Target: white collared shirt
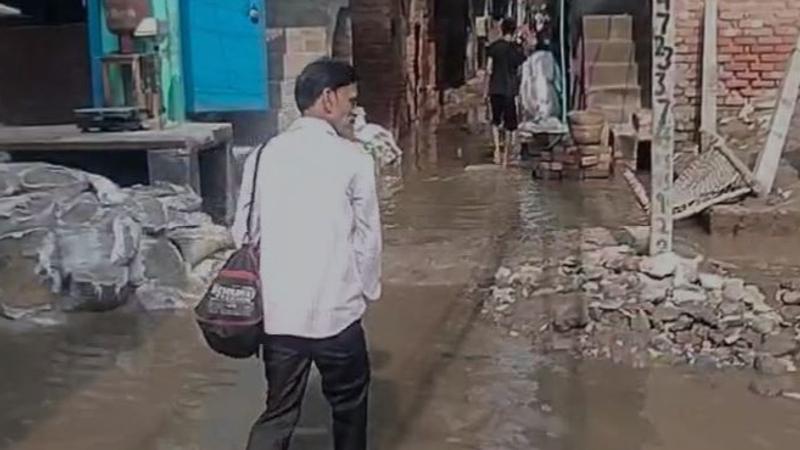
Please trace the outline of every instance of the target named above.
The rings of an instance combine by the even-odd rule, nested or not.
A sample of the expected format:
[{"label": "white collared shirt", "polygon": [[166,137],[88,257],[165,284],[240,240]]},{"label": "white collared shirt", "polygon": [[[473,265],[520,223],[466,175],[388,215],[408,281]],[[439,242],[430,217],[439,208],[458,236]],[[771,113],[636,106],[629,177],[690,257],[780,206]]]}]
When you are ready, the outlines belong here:
[{"label": "white collared shirt", "polygon": [[[362,317],[368,300],[377,300],[380,296],[381,257],[382,245],[379,205],[376,190],[373,160],[356,144],[338,136],[332,126],[322,120],[304,117],[298,120],[284,133],[272,139],[263,150],[259,167],[253,224],[254,236],[261,241],[261,264],[266,334],[313,338],[327,338],[337,334]],[[253,171],[257,152],[253,152],[246,160],[233,231],[237,245],[241,245],[245,233],[248,207],[251,198]]]}]

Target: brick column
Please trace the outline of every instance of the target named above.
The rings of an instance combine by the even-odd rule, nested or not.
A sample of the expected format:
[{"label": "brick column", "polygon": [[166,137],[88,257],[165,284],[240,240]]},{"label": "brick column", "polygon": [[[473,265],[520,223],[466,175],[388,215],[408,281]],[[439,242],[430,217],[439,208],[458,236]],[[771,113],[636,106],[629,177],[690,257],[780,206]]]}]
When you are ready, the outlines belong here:
[{"label": "brick column", "polygon": [[269,68],[270,116],[271,124],[277,132],[283,131],[295,120],[300,116],[294,97],[295,81],[306,65],[316,60],[330,55],[330,46],[328,42],[327,27],[290,27],[288,28],[273,28],[267,29],[267,36],[269,63]]},{"label": "brick column", "polygon": [[351,0],[353,35],[353,59],[360,78],[359,89],[359,101],[366,108],[369,121],[379,123],[390,129],[396,127],[397,114],[404,104],[404,65],[398,50],[403,44],[405,37],[398,26],[402,21],[400,15],[400,2],[393,0]]}]

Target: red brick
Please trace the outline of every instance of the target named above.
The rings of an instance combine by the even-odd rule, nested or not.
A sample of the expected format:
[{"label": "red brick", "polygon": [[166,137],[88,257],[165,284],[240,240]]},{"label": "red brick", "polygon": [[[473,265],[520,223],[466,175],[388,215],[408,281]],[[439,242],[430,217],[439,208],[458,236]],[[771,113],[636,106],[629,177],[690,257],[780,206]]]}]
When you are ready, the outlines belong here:
[{"label": "red brick", "polygon": [[735,39],[751,39],[749,38],[735,38],[725,37],[722,37],[718,38],[717,43],[718,47],[728,46],[730,45],[734,45]]},{"label": "red brick", "polygon": [[773,53],[775,52],[775,48],[774,46],[764,45],[755,45],[750,47],[751,54],[752,53]]},{"label": "red brick", "polygon": [[774,64],[764,63],[754,63],[749,66],[752,71],[761,72],[775,71],[775,66]]},{"label": "red brick", "polygon": [[741,29],[735,28],[723,28],[719,30],[719,36],[722,37],[735,37],[740,36],[744,33]]},{"label": "red brick", "polygon": [[738,26],[741,28],[750,29],[759,29],[764,28],[764,20],[745,19],[738,22]]},{"label": "red brick", "polygon": [[778,37],[764,36],[766,37],[759,37],[758,39],[758,43],[762,45],[776,45],[781,44],[784,42],[784,38]]},{"label": "red brick", "polygon": [[719,48],[719,52],[722,54],[736,54],[741,53],[744,51],[744,47],[740,46],[736,46],[730,45],[732,46],[727,46]]},{"label": "red brick", "polygon": [[724,65],[724,66],[726,70],[735,71],[743,71],[748,69],[750,65],[746,62],[735,62],[733,63],[728,63]]},{"label": "red brick", "polygon": [[787,60],[787,56],[784,54],[771,53],[773,54],[764,54],[760,56],[761,61],[766,63],[777,62],[784,62]]},{"label": "red brick", "polygon": [[797,38],[795,37],[787,36],[783,36],[782,39],[783,43],[787,44],[796,45],[797,41]]},{"label": "red brick", "polygon": [[793,45],[779,45],[775,46],[775,52],[778,53],[790,53],[794,51],[795,46]]},{"label": "red brick", "polygon": [[744,88],[749,86],[749,82],[748,81],[735,78],[728,80],[724,83],[728,89],[737,89]]},{"label": "red brick", "polygon": [[777,87],[778,83],[774,80],[755,80],[751,82],[752,87],[757,88],[772,88]]},{"label": "red brick", "polygon": [[718,79],[722,81],[726,81],[734,78],[733,72],[725,70],[721,70],[718,75]]},{"label": "red brick", "polygon": [[676,32],[676,36],[681,37],[686,37],[695,36],[699,35],[700,31],[699,27],[692,27],[680,26],[682,27],[677,27]]},{"label": "red brick", "polygon": [[760,74],[753,72],[737,72],[735,75],[737,79],[744,80],[756,80],[760,78]]},{"label": "red brick", "polygon": [[760,93],[756,90],[751,88],[745,88],[740,91],[740,93],[743,97],[750,98],[755,97]]},{"label": "red brick", "polygon": [[773,30],[769,28],[749,28],[744,30],[744,35],[749,36],[764,37],[773,35]]},{"label": "red brick", "polygon": [[699,63],[699,52],[694,52],[690,53],[679,54],[675,56],[675,61],[679,63]]},{"label": "red brick", "polygon": [[759,55],[754,54],[750,53],[739,53],[741,54],[737,54],[733,55],[733,60],[736,62],[758,62],[759,60]]},{"label": "red brick", "polygon": [[762,78],[766,80],[782,80],[784,76],[783,72],[775,71],[773,72],[767,72],[762,74]]},{"label": "red brick", "polygon": [[718,55],[718,62],[723,63],[729,62],[733,60],[733,55],[729,54],[720,54],[722,55]]},{"label": "red brick", "polygon": [[738,37],[735,37],[732,39],[735,44],[740,45],[753,45],[757,44],[757,39],[756,37],[748,36],[742,36]]},{"label": "red brick", "polygon": [[744,19],[745,17],[745,13],[741,11],[721,11],[719,15],[719,19],[724,20],[737,20]]},{"label": "red brick", "polygon": [[780,36],[795,36],[799,33],[798,32],[796,27],[776,27],[774,30],[775,35]]}]

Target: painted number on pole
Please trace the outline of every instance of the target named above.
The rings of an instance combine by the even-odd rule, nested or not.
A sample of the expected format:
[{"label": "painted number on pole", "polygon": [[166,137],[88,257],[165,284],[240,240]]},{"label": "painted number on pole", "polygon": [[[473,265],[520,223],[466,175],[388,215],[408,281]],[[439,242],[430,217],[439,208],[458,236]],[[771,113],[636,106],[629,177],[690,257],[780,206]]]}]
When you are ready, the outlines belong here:
[{"label": "painted number on pole", "polygon": [[674,89],[675,25],[673,13],[673,0],[655,0],[653,7],[653,110],[654,122],[652,154],[651,225],[650,250],[651,254],[658,254],[672,251],[673,226],[672,209],[673,164],[674,146]]}]

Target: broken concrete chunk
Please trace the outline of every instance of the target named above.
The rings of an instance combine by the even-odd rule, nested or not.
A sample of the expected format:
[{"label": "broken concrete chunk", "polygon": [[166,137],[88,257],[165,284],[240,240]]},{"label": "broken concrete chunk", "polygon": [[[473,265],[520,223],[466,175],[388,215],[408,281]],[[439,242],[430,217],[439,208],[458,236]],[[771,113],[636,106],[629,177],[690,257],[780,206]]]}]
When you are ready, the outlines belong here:
[{"label": "broken concrete chunk", "polygon": [[656,279],[663,279],[668,277],[674,275],[679,263],[679,258],[676,254],[668,253],[642,259],[640,266],[640,270],[644,273]]},{"label": "broken concrete chunk", "polygon": [[787,374],[796,372],[796,367],[790,358],[778,358],[774,356],[761,354],[757,356],[755,362],[755,369],[759,372],[765,375],[776,376],[786,375]]},{"label": "broken concrete chunk", "polygon": [[511,278],[513,274],[512,270],[506,267],[500,267],[496,272],[494,277],[495,283],[498,287],[505,287],[510,286],[511,282]]},{"label": "broken concrete chunk", "polygon": [[763,343],[760,348],[760,352],[777,357],[790,356],[797,354],[800,350],[800,344],[794,332],[785,331],[779,334],[766,336]]},{"label": "broken concrete chunk", "polygon": [[701,286],[705,289],[712,291],[719,290],[723,289],[724,280],[721,276],[710,274],[702,273],[698,275]]},{"label": "broken concrete chunk", "polygon": [[782,290],[778,292],[778,297],[781,302],[786,305],[800,305],[800,291],[786,290]]},{"label": "broken concrete chunk", "polygon": [[679,319],[682,315],[682,311],[674,306],[666,304],[667,305],[661,305],[657,307],[653,315],[653,319],[658,322],[664,323],[673,322]]},{"label": "broken concrete chunk", "polygon": [[672,296],[673,300],[676,304],[680,305],[688,303],[705,302],[707,299],[706,293],[698,290],[683,288],[675,289]]},{"label": "broken concrete chunk", "polygon": [[585,327],[589,322],[588,304],[582,297],[578,297],[556,301],[553,306],[553,324],[555,329],[560,332],[567,332],[571,330],[579,329]]},{"label": "broken concrete chunk", "polygon": [[760,305],[765,305],[766,297],[757,286],[751,285],[747,285],[744,290],[743,301],[747,304],[751,306]]},{"label": "broken concrete chunk", "polygon": [[723,287],[723,298],[726,300],[737,302],[742,300],[746,294],[745,289],[745,285],[744,280],[738,279],[729,279],[725,281]]},{"label": "broken concrete chunk", "polygon": [[779,328],[780,324],[780,317],[776,318],[770,315],[760,315],[753,318],[749,321],[750,327],[755,331],[763,335],[768,335],[773,333]]}]

